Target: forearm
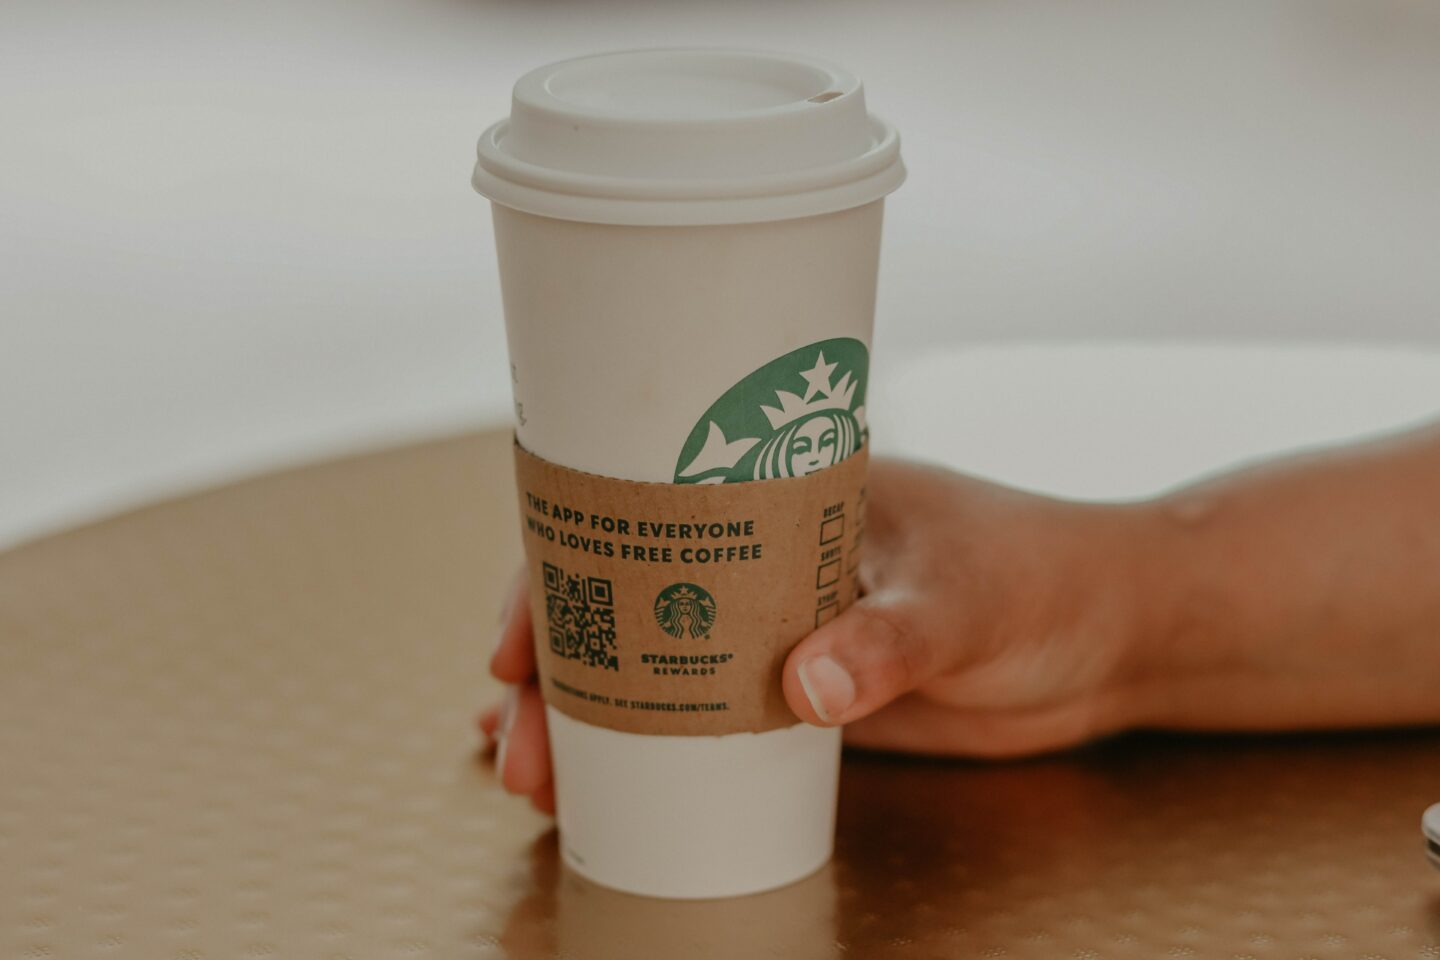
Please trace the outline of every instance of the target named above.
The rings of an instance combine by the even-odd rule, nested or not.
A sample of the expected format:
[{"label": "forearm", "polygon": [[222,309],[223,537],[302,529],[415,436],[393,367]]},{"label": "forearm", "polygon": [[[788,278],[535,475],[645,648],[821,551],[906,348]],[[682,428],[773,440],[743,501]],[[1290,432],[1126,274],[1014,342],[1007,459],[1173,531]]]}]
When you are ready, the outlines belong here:
[{"label": "forearm", "polygon": [[1143,585],[1131,688],[1137,724],[1178,728],[1272,729],[1440,723],[1440,430],[1431,429],[1358,447],[1291,458],[1196,485],[1147,506],[1138,578]]}]

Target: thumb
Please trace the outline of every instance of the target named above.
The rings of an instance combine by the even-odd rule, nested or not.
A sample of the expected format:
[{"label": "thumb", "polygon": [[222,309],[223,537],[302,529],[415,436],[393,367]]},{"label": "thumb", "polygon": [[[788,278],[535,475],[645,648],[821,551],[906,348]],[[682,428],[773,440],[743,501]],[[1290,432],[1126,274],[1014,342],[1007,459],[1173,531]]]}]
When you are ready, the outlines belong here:
[{"label": "thumb", "polygon": [[903,606],[873,594],[858,601],[836,619],[819,628],[794,648],[786,660],[782,680],[785,697],[792,710],[804,721],[826,727],[861,719],[911,690],[943,666],[937,638],[922,630]]}]

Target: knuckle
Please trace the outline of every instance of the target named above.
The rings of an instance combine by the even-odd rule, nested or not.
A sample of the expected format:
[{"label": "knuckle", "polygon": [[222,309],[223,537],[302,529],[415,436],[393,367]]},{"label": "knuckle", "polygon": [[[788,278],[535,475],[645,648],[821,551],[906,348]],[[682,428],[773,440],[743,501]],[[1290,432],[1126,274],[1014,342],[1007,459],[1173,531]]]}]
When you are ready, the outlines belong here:
[{"label": "knuckle", "polygon": [[932,662],[932,655],[929,646],[909,618],[896,611],[876,605],[861,605],[856,608],[861,611],[865,626],[864,633],[868,642],[878,646],[883,650],[885,659],[896,665],[905,680],[913,680],[925,676]]}]

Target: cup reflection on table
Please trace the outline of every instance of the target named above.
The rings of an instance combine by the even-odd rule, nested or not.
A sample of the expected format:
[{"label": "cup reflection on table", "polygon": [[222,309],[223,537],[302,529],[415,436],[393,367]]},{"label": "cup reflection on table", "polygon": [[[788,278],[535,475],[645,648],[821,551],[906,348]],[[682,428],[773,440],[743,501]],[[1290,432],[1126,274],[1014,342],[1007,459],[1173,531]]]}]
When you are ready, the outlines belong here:
[{"label": "cup reflection on table", "polygon": [[554,831],[535,840],[530,855],[531,889],[511,910],[500,943],[512,960],[551,960],[555,957],[584,957],[588,960],[674,960],[750,960],[767,955],[797,960],[835,960],[839,955],[837,944],[837,887],[832,864],[796,883],[765,893],[714,900],[666,900],[630,895],[597,885],[561,865]]}]

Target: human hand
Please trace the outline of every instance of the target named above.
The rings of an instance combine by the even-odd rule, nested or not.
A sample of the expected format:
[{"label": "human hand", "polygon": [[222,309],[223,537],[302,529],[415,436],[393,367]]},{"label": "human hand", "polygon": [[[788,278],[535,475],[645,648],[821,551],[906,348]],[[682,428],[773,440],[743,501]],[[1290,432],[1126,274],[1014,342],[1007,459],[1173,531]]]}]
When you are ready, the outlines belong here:
[{"label": "human hand", "polygon": [[[924,754],[1011,757],[1070,746],[1132,724],[1129,691],[1145,679],[1134,650],[1145,608],[1139,584],[1147,519],[1144,507],[1069,503],[1023,493],[933,467],[877,458],[870,468],[859,602],[797,644],[784,665],[783,690],[798,719],[818,725],[845,725],[845,742],[864,748]],[[481,729],[500,744],[497,758],[505,789],[528,796],[539,809],[554,811],[543,703],[537,688],[530,612],[522,580],[512,589],[491,671],[511,687],[504,704],[482,714]]]}]

